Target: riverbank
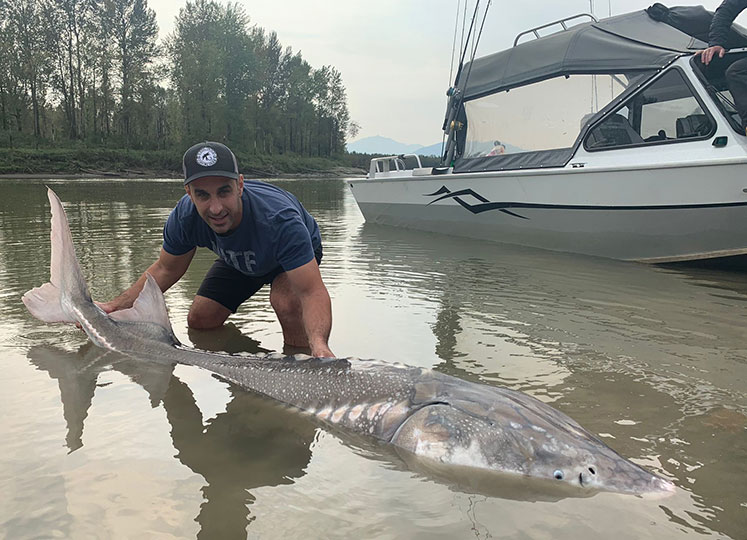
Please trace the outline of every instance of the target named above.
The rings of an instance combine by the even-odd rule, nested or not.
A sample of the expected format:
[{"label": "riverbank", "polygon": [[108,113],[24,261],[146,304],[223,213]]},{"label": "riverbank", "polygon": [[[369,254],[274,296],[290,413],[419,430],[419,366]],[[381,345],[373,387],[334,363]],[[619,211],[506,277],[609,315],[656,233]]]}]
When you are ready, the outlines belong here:
[{"label": "riverbank", "polygon": [[[111,178],[116,179],[139,178],[156,178],[160,179],[167,178],[179,179],[183,177],[181,172],[143,169],[144,170],[110,171],[99,171],[91,170],[84,172],[72,173],[6,173],[0,174],[0,180],[5,179],[75,179],[88,178],[92,179]],[[361,169],[346,167],[335,167],[329,170],[318,172],[294,172],[253,174],[243,173],[246,178],[318,178],[341,177],[364,177],[366,173]]]},{"label": "riverbank", "polygon": [[[53,149],[0,148],[0,178],[78,178],[82,177],[99,178],[105,177],[122,178],[152,177],[169,178],[178,178],[182,176],[181,164],[182,152],[169,150],[137,150],[94,148]],[[351,165],[344,157],[324,158],[289,155],[253,155],[237,153],[237,158],[242,172],[246,177],[257,178],[296,176],[355,176],[365,174],[365,170]]]}]

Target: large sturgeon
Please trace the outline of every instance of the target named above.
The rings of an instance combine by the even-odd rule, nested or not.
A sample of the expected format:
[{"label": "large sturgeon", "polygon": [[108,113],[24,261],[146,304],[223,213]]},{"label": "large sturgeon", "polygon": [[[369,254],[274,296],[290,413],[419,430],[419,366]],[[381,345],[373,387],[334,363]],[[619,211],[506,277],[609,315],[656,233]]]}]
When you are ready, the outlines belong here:
[{"label": "large sturgeon", "polygon": [[92,301],[76,256],[67,219],[59,197],[49,188],[48,195],[51,206],[51,281],[24,294],[23,301],[32,314],[44,322],[78,323],[97,346],[144,360],[200,366],[239,386],[301,410],[332,426],[352,430],[391,444],[441,466],[462,466],[527,476],[583,488],[637,494],[665,494],[674,491],[673,484],[626,460],[566,415],[528,395],[510,389],[471,383],[429,369],[351,358],[335,359],[272,355],[247,357],[205,352],[182,346],[173,333],[162,292],[150,274],[143,290],[132,308],[107,315]]}]

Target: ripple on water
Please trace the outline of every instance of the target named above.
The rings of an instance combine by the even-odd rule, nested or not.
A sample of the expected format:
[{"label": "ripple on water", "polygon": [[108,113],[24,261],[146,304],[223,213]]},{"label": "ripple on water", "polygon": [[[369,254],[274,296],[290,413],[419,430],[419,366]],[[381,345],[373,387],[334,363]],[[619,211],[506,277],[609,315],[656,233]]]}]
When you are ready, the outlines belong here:
[{"label": "ripple on water", "polygon": [[[324,432],[315,436],[316,425],[287,411],[281,414],[247,393],[197,373],[162,376],[90,351],[79,331],[32,321],[18,299],[23,292],[49,279],[49,214],[43,182],[0,183],[0,348],[3,440],[0,444],[0,482],[12,495],[0,522],[15,537],[50,535],[94,536],[102,530],[189,537],[230,526],[258,537],[292,536],[432,537],[676,538],[692,532],[739,539],[744,529],[744,491],[738,479],[746,477],[747,353],[745,346],[747,275],[743,270],[655,267],[538,251],[365,224],[343,181],[285,182],[315,214],[326,240],[322,272],[333,299],[334,323],[331,345],[337,354],[405,361],[472,380],[519,389],[552,404],[607,441],[618,452],[673,479],[681,489],[675,497],[656,503],[611,495],[547,502],[477,495],[445,485],[395,463],[380,447],[364,451]],[[179,181],[136,181],[53,182],[69,213],[73,236],[94,298],[107,299],[128,286],[159,253],[163,221],[183,190]],[[236,346],[245,350],[282,349],[282,333],[264,290],[236,314],[227,335],[207,341],[210,347]],[[187,275],[166,294],[177,335],[187,343],[203,338],[186,331],[186,315],[201,279],[215,257],[204,251],[196,257]]]}]

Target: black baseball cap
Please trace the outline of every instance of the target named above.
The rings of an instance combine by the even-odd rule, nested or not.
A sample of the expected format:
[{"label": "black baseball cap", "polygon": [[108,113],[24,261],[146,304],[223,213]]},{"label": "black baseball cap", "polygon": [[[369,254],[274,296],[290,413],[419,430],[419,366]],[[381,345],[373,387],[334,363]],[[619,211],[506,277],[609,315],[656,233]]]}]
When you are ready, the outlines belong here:
[{"label": "black baseball cap", "polygon": [[206,141],[194,145],[187,150],[183,157],[184,186],[199,178],[214,176],[238,179],[239,175],[238,167],[236,158],[232,151],[226,146],[217,142]]}]

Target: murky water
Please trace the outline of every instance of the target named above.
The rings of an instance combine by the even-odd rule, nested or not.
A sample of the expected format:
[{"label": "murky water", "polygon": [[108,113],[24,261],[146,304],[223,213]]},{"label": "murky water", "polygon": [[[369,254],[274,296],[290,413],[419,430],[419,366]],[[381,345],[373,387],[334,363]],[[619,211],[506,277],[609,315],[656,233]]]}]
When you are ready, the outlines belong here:
[{"label": "murky water", "polygon": [[[673,480],[679,488],[675,497],[656,501],[607,493],[559,499],[521,482],[462,489],[407,467],[386,449],[319,428],[306,418],[229,385],[196,368],[154,366],[98,350],[75,328],[44,325],[31,317],[20,302],[21,293],[48,280],[49,216],[44,184],[52,185],[65,203],[80,258],[94,298],[108,299],[130,284],[157,255],[164,219],[181,193],[180,181],[0,181],[0,448],[0,535],[9,538],[195,537],[212,538],[677,538],[695,534],[743,540],[747,530],[747,264],[655,267],[489,244],[365,224],[343,179],[275,182],[296,194],[320,223],[326,249],[322,272],[333,299],[334,323],[331,347],[339,356],[373,357],[437,369],[465,379],[514,388],[533,395],[567,413],[623,455]],[[214,256],[201,251],[184,279],[166,294],[176,333],[182,341],[208,350],[251,351],[282,349],[280,330],[264,292],[245,305],[222,332],[186,332],[186,315],[191,299]]]}]

